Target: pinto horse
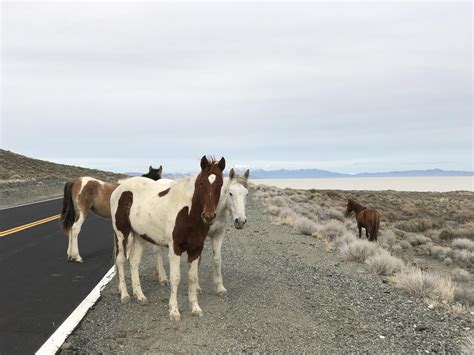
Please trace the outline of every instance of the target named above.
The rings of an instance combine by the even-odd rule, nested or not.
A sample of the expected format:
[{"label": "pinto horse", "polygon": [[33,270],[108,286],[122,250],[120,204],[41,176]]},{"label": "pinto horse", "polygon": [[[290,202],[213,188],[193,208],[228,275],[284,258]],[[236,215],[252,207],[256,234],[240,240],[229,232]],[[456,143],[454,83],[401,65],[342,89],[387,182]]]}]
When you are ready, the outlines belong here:
[{"label": "pinto horse", "polygon": [[225,167],[224,157],[218,162],[203,156],[200,163],[201,169],[199,175],[181,180],[166,188],[145,178],[137,177],[125,180],[113,192],[110,199],[112,220],[115,236],[115,263],[118,274],[118,286],[122,302],[130,300],[126,284],[124,265],[128,257],[130,266],[133,294],[140,304],[144,304],[148,301],[142,291],[139,278],[139,267],[144,247],[146,241],[159,246],[169,247],[171,293],[169,301],[169,315],[171,320],[181,320],[177,302],[177,291],[180,280],[180,257],[183,252],[187,252],[188,266],[189,300],[193,315],[203,316],[197,299],[198,261],[204,245],[204,241],[215,219],[223,183],[223,171]]},{"label": "pinto horse", "polygon": [[369,241],[377,241],[378,234],[380,223],[380,213],[376,210],[371,208],[367,208],[352,199],[348,199],[346,211],[346,216],[348,216],[353,210],[356,215],[356,219],[359,232],[359,240],[361,237],[361,232],[362,228],[365,228],[366,236]]},{"label": "pinto horse", "polygon": [[[221,250],[227,224],[230,218],[236,229],[242,229],[247,221],[245,208],[248,191],[248,186],[249,170],[246,170],[243,176],[239,175],[231,168],[228,178],[224,178],[223,184],[216,214],[216,220],[209,229],[208,236],[212,242],[213,262],[213,281],[215,292],[221,297],[225,295],[227,291],[223,284],[221,269]],[[162,255],[163,254],[162,247],[156,246],[156,252],[157,270],[159,282],[163,286],[168,285],[168,278],[165,270],[163,266]],[[164,179],[159,184],[168,184],[170,187],[176,181]],[[201,289],[198,281],[197,290],[201,293]]]},{"label": "pinto horse", "polygon": [[[80,177],[66,183],[64,188],[63,205],[60,218],[60,225],[62,229],[69,237],[67,253],[67,260],[74,262],[83,262],[82,258],[79,253],[78,242],[78,238],[83,222],[90,211],[99,216],[106,218],[110,218],[110,196],[120,183],[107,183],[91,177]],[[157,169],[153,169],[151,165],[147,174],[141,175],[153,180],[158,180],[161,178],[162,166]]]}]

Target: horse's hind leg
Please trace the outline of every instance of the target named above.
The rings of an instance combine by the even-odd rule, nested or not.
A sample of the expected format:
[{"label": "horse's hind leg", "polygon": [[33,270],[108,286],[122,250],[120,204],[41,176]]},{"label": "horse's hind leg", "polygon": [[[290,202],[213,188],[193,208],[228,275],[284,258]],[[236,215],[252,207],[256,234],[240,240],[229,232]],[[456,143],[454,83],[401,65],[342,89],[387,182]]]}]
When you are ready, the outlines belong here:
[{"label": "horse's hind leg", "polygon": [[155,246],[156,256],[156,265],[159,282],[161,286],[166,286],[170,283],[169,282],[163,262],[163,248],[160,246]]},{"label": "horse's hind leg", "polygon": [[371,237],[369,235],[368,228],[366,228],[365,227],[366,237],[369,241],[371,241]]},{"label": "horse's hind leg", "polygon": [[223,239],[223,233],[216,235],[213,239],[212,237],[213,261],[213,281],[215,290],[219,296],[223,296],[228,292],[223,285],[223,281],[221,271],[221,250]]},{"label": "horse's hind leg", "polygon": [[362,227],[360,226],[358,226],[359,235],[359,239],[361,239]]},{"label": "horse's hind leg", "polygon": [[125,278],[125,274],[124,265],[126,261],[126,254],[125,256],[126,251],[123,244],[124,237],[122,233],[116,230],[114,225],[116,244],[116,248],[117,246],[115,264],[117,272],[118,282],[118,287],[120,294],[122,303],[127,303],[130,299],[127,288]]},{"label": "horse's hind leg", "polygon": [[143,305],[147,303],[147,299],[143,293],[140,282],[139,271],[139,267],[141,260],[143,252],[144,244],[144,240],[136,236],[130,238],[129,243],[131,243],[130,254],[130,265],[131,273],[132,287],[133,293],[139,303]]},{"label": "horse's hind leg", "polygon": [[80,232],[83,223],[85,219],[85,214],[79,211],[79,217],[77,221],[75,221],[68,234],[69,239],[68,252],[67,250],[68,257],[68,261],[77,262],[83,262],[83,261],[79,253],[78,242],[78,236]]}]

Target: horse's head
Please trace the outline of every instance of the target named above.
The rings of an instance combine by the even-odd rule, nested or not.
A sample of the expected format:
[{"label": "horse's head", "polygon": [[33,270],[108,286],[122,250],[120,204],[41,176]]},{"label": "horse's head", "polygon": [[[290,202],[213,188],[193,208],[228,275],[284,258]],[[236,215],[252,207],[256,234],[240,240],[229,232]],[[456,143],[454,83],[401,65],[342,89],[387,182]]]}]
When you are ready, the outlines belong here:
[{"label": "horse's head", "polygon": [[227,201],[230,207],[232,218],[235,228],[242,229],[247,221],[245,210],[246,202],[246,198],[248,194],[248,186],[249,170],[246,170],[243,176],[240,176],[235,173],[234,169],[230,169],[229,178],[230,182],[228,194]]},{"label": "horse's head", "polygon": [[150,164],[148,173],[147,173],[141,176],[146,177],[156,181],[161,179],[162,169],[163,169],[161,165],[160,165],[158,169],[154,169]]},{"label": "horse's head", "polygon": [[345,214],[346,218],[352,211],[355,211],[355,201],[353,199],[349,198],[347,204]]},{"label": "horse's head", "polygon": [[195,184],[195,194],[201,203],[203,210],[201,214],[201,218],[205,224],[212,225],[216,217],[216,211],[220,196],[221,190],[223,183],[223,171],[225,168],[225,159],[223,158],[218,162],[209,159],[204,155],[201,160],[201,173],[197,176]]}]

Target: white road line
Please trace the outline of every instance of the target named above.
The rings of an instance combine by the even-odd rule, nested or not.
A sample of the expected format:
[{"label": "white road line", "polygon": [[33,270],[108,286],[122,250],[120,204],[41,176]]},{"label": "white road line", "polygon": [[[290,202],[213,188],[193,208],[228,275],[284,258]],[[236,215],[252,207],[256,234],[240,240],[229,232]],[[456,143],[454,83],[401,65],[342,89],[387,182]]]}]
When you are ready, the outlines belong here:
[{"label": "white road line", "polygon": [[92,306],[97,302],[103,289],[115,275],[115,266],[113,266],[99,282],[89,294],[61,325],[39,349],[35,354],[39,355],[48,354],[54,355],[62,345],[66,339],[72,332],[87,313]]},{"label": "white road line", "polygon": [[42,203],[46,202],[63,198],[64,197],[61,196],[57,197],[40,201],[28,203],[23,204],[19,205],[13,206],[8,207],[0,208],[0,211],[20,207],[36,204]]}]

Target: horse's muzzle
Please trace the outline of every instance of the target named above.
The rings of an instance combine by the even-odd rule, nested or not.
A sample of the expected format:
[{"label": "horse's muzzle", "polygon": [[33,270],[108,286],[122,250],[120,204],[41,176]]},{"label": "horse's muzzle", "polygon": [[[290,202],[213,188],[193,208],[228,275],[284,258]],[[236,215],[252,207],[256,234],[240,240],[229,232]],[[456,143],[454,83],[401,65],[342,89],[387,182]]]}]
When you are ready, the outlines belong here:
[{"label": "horse's muzzle", "polygon": [[246,218],[244,219],[242,219],[238,218],[234,220],[234,225],[236,229],[243,229],[245,224],[246,224],[247,220]]},{"label": "horse's muzzle", "polygon": [[208,225],[212,225],[214,222],[216,217],[216,213],[214,213],[211,215],[207,214],[203,212],[201,215],[201,217],[204,223]]}]

